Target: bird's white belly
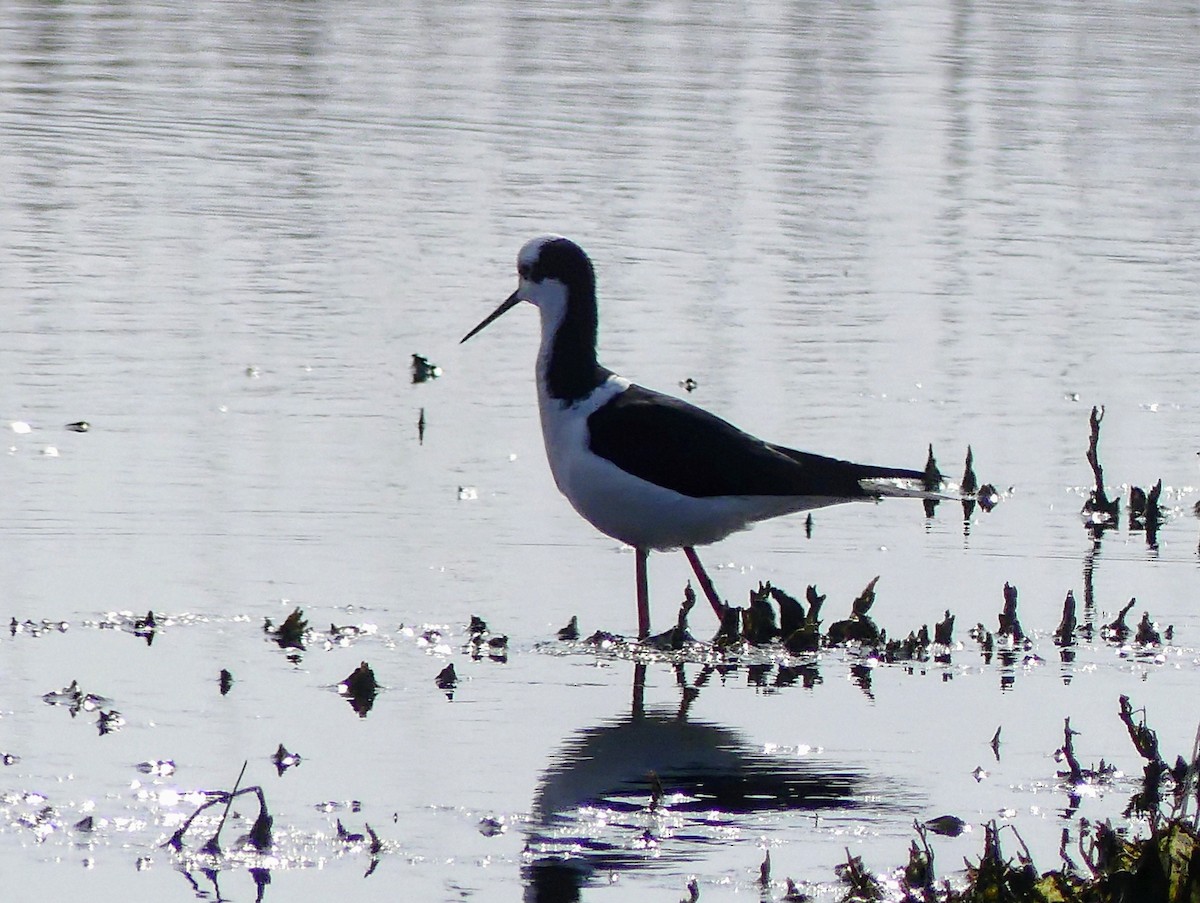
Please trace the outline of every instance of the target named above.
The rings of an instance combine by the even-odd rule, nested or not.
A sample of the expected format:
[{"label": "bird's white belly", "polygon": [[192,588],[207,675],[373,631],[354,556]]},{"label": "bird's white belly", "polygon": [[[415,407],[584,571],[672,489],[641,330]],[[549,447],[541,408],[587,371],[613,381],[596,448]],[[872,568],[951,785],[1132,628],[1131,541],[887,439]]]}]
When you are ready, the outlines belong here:
[{"label": "bird's white belly", "polygon": [[813,506],[815,500],[796,497],[748,496],[690,497],[633,476],[590,450],[588,442],[587,417],[628,383],[613,376],[609,386],[577,404],[565,407],[555,399],[540,399],[543,431],[548,460],[557,486],[580,515],[605,534],[635,547],[662,550],[713,543],[760,520]]}]

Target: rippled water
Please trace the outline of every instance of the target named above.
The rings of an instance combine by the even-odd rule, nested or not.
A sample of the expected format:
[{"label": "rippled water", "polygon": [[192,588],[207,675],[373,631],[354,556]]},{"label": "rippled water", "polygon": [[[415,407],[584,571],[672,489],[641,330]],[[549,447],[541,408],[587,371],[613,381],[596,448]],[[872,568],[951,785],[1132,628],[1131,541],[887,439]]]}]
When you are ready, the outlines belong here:
[{"label": "rippled water", "polygon": [[[30,623],[0,642],[0,788],[0,857],[13,900],[54,896],[263,899],[355,899],[678,898],[693,875],[707,900],[755,892],[765,846],[776,877],[826,883],[848,848],[879,871],[904,861],[914,819],[957,813],[977,830],[935,847],[945,872],[981,848],[981,822],[1006,818],[1052,868],[1068,803],[1052,756],[1070,716],[1082,758],[1141,770],[1115,713],[1119,693],[1144,706],[1170,754],[1191,749],[1198,652],[1196,491],[1200,165],[1196,11],[1186,4],[809,6],[752,4],[318,4],[15,4],[0,23],[0,301],[6,315],[0,371],[3,614]],[[527,237],[551,230],[575,237],[599,268],[604,362],[656,389],[696,380],[693,400],[766,437],[817,452],[920,467],[931,442],[944,472],[957,476],[969,443],[980,478],[1012,492],[990,516],[895,503],[817,511],[810,540],[801,517],[768,523],[707,552],[721,592],[739,604],[760,580],[827,593],[827,625],[879,574],[875,619],[895,637],[955,613],[953,662],[865,668],[848,653],[727,671],[651,662],[642,691],[626,656],[584,652],[554,637],[573,614],[591,631],[633,632],[633,558],[590,530],[556,493],[544,462],[532,387],[536,318],[515,313],[464,347],[456,340],[512,288],[515,252]],[[275,816],[276,858],[211,864],[159,846],[198,803],[189,793],[230,788],[244,760]],[[1077,515],[1092,477],[1084,458],[1091,405],[1106,405],[1100,452],[1111,491],[1163,479],[1170,516],[1155,548],[1123,526],[1094,544]],[[1068,589],[1104,624],[1131,598],[1176,638],[1160,655],[1094,641],[1067,664],[1050,641]],[[1018,586],[1032,656],[987,663],[966,631],[978,621],[994,630],[1006,580]],[[682,555],[652,558],[656,627],[672,622],[688,571]],[[260,630],[300,606],[319,636],[293,661]],[[357,717],[334,687],[365,659],[385,688],[367,717]],[[42,701],[73,681],[123,715],[124,728],[101,736],[96,714]],[[475,613],[510,640],[506,661],[472,656],[465,625]],[[1133,789],[1127,782],[1083,799],[1080,815],[1117,815]],[[369,822],[383,844],[375,870],[365,845],[336,837],[336,818],[357,833]],[[412,384],[413,353],[441,366],[440,379]],[[663,774],[666,812],[648,810],[650,769]],[[280,742],[303,760],[280,776],[270,760]],[[460,675],[450,700],[433,679],[450,662]],[[225,848],[256,814],[240,802]],[[158,616],[152,644],[134,630],[144,611]],[[169,759],[173,775],[144,774],[136,764]],[[1005,741],[999,762],[987,744],[999,724]],[[692,630],[708,637],[712,618],[697,611]],[[740,805],[730,785],[760,791]]]}]

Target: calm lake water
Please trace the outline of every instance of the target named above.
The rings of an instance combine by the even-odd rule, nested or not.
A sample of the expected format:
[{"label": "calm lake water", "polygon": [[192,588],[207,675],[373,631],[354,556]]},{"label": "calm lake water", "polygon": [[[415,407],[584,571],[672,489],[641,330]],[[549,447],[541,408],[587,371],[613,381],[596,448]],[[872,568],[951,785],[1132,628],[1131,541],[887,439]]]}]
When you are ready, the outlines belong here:
[{"label": "calm lake water", "polygon": [[[1062,828],[1121,814],[1142,768],[1116,713],[1121,693],[1143,707],[1169,758],[1192,749],[1200,642],[1196,503],[1200,354],[1200,58],[1194,5],[1106,3],[715,4],[383,3],[7,4],[0,22],[0,429],[2,616],[16,621],[0,652],[0,860],[8,899],[679,900],[694,877],[705,900],[782,896],[787,875],[826,898],[848,851],[880,873],[905,862],[914,821],[953,813],[975,830],[933,842],[940,875],[981,852],[984,821],[1013,825],[1045,869],[1057,866]],[[599,268],[603,361],[647,386],[681,392],[751,431],[796,448],[920,468],[931,442],[943,471],[957,477],[970,444],[979,477],[1006,493],[990,515],[945,504],[928,520],[917,503],[847,506],[765,524],[706,552],[720,591],[737,605],[764,579],[800,597],[809,583],[826,595],[827,626],[878,575],[874,619],[894,637],[955,614],[951,661],[885,666],[839,650],[806,659],[649,661],[640,693],[630,657],[557,641],[557,630],[578,614],[582,632],[634,633],[633,556],[580,521],[554,488],[543,456],[532,381],[537,317],[521,310],[461,348],[457,340],[513,288],[516,249],[544,231],[573,236]],[[1092,476],[1085,459],[1091,406],[1106,406],[1099,451],[1112,495],[1162,479],[1167,517],[1155,546],[1124,524],[1094,542],[1078,516]],[[231,789],[243,764],[274,816],[275,847],[263,856],[236,852],[259,806],[240,796],[220,837],[225,856],[201,855],[222,808],[205,809],[179,853],[162,845],[211,791]],[[1051,639],[1068,589],[1097,628],[1129,603],[1175,637],[1161,649],[1092,639],[1065,662]],[[1069,716],[1085,766],[1107,758],[1128,775],[1070,802],[1054,757]],[[995,631],[1006,581],[1016,586],[1031,647],[989,662],[967,631],[978,622]],[[672,624],[689,573],[682,555],[651,558],[655,628]],[[364,718],[335,689],[364,661],[384,688]],[[312,629],[305,651],[282,649],[261,630],[300,606]],[[468,644],[472,614],[508,638],[507,657]],[[413,384],[413,353],[441,367],[440,378]],[[279,775],[272,759],[281,743],[302,761]],[[665,809],[649,810],[651,770],[663,781]],[[70,683],[103,699],[63,705]],[[692,631],[710,637],[712,613],[696,609]],[[460,680],[451,694],[434,683],[449,663]],[[759,866],[769,848],[774,884],[760,891]]]}]

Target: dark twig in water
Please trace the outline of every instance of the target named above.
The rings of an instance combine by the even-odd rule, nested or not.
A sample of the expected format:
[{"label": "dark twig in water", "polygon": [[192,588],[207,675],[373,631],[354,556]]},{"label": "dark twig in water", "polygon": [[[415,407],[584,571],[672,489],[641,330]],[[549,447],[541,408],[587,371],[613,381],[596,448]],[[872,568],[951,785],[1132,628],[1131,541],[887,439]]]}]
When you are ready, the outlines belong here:
[{"label": "dark twig in water", "polygon": [[306,645],[306,637],[309,627],[309,623],[304,617],[302,609],[297,607],[293,611],[278,628],[274,628],[269,618],[264,621],[264,631],[271,635],[279,647],[283,649],[293,648],[303,651]]},{"label": "dark twig in water", "polygon": [[973,451],[969,444],[966,453],[963,478],[961,484],[962,504],[964,521],[968,521],[974,512],[975,504],[974,496],[978,488],[978,480],[973,467]]},{"label": "dark twig in water", "polygon": [[1069,589],[1064,600],[1062,618],[1055,634],[1055,643],[1061,646],[1069,646],[1074,644],[1074,633],[1077,625],[1076,614],[1076,602],[1072,591]]},{"label": "dark twig in water", "polygon": [[999,627],[997,634],[1001,636],[1010,636],[1014,643],[1020,643],[1024,641],[1025,637],[1017,616],[1017,589],[1006,582],[1003,590],[1005,602],[1003,610],[999,615]]},{"label": "dark twig in water", "polygon": [[[943,477],[938,467],[934,454],[932,443],[929,443],[927,460],[924,470],[924,478],[923,487],[926,492],[937,492],[941,488]],[[922,501],[926,518],[934,517],[938,503],[937,499],[928,498]]]},{"label": "dark twig in water", "polygon": [[1074,751],[1073,738],[1078,733],[1071,729],[1069,716],[1064,723],[1064,743],[1062,749],[1063,755],[1069,767],[1069,771],[1066,776],[1072,785],[1078,785],[1084,781],[1083,770]]},{"label": "dark twig in water", "polygon": [[578,640],[580,635],[578,621],[578,617],[573,615],[567,625],[558,631],[557,637],[560,641],[571,642]]},{"label": "dark twig in water", "polygon": [[850,854],[846,847],[847,862],[835,868],[835,872],[847,888],[847,895],[846,899],[858,901],[880,901],[885,899],[885,891],[878,879],[870,871],[866,869],[861,858]]},{"label": "dark twig in water", "polygon": [[219,835],[228,817],[234,799],[245,794],[255,794],[259,803],[259,814],[245,839],[246,844],[261,852],[269,848],[272,842],[271,832],[273,820],[269,814],[264,794],[261,788],[257,786],[238,789],[248,764],[244,762],[233,790],[229,792],[221,791],[207,793],[207,798],[183,823],[162,846],[169,846],[178,851],[182,850],[184,837],[197,817],[212,806],[224,804],[225,808],[215,832],[202,848],[202,852],[216,856],[221,855]]},{"label": "dark twig in water", "polygon": [[1101,530],[1114,526],[1119,516],[1119,500],[1110,500],[1104,488],[1103,470],[1098,457],[1099,428],[1104,416],[1104,407],[1092,407],[1089,421],[1090,429],[1089,445],[1086,457],[1094,476],[1094,487],[1085,504],[1082,512],[1088,527]]},{"label": "dark twig in water", "polygon": [[1134,597],[1121,609],[1113,621],[1102,628],[1102,632],[1106,638],[1118,642],[1123,642],[1129,637],[1130,629],[1125,621],[1126,616],[1136,604],[1136,597]]},{"label": "dark twig in water", "polygon": [[244,761],[232,791],[228,794],[225,807],[215,832],[203,848],[204,851],[216,854],[220,854],[219,835],[228,817],[232,804],[248,765],[248,761]]},{"label": "dark twig in water", "polygon": [[922,898],[932,899],[934,887],[934,854],[928,842],[925,826],[914,820],[914,828],[919,836],[910,844],[909,860],[902,873],[901,888],[905,893],[905,900],[917,900],[916,892],[920,892]]},{"label": "dark twig in water", "polygon": [[379,686],[372,668],[364,660],[354,671],[338,684],[338,690],[340,694],[346,697],[352,708],[361,718],[365,718],[372,708],[379,690]]}]

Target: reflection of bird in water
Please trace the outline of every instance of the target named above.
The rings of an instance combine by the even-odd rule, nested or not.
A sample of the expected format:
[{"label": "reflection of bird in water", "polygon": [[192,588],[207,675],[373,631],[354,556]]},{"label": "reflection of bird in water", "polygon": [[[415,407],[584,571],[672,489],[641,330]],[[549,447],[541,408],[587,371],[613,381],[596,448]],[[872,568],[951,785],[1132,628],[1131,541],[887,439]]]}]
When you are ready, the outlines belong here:
[{"label": "reflection of bird in water", "polygon": [[650,633],[646,565],[649,550],[683,549],[719,618],[725,609],[693,547],[717,541],[766,518],[854,500],[873,500],[885,496],[930,497],[921,471],[856,464],[768,443],[689,403],[635,385],[597,363],[597,307],[593,264],[580,247],[563,237],[547,236],[527,241],[518,255],[518,288],[464,338],[464,342],[522,300],[538,306],[543,334],[537,362],[537,386],[544,441],[555,482],[574,508],[600,531],[635,548],[640,638]]},{"label": "reflection of bird in water", "polygon": [[[737,731],[720,725],[689,721],[686,713],[699,687],[684,687],[683,702],[677,712],[645,711],[642,699],[646,666],[636,665],[634,681],[634,701],[631,713],[581,730],[566,741],[544,773],[533,801],[528,850],[534,859],[526,869],[527,901],[578,900],[578,890],[594,870],[619,871],[645,866],[648,846],[656,846],[655,859],[691,859],[698,851],[684,839],[715,823],[731,824],[760,813],[846,809],[856,807],[863,776],[851,770],[822,768],[816,763],[768,755],[753,749]],[[667,848],[656,842],[656,829],[674,836]],[[680,823],[693,822],[697,830],[681,830]]]}]

